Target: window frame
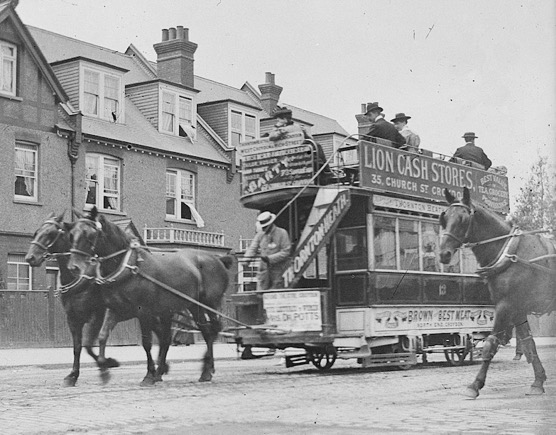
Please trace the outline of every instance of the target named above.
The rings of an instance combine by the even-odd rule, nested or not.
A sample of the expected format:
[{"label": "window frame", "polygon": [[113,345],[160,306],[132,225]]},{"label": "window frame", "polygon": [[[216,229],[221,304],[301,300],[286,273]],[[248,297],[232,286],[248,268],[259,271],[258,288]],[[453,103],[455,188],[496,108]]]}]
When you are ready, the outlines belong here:
[{"label": "window frame", "polygon": [[[17,80],[18,48],[15,44],[8,42],[4,40],[0,40],[0,94],[10,96],[17,96]],[[5,82],[6,80],[4,76],[4,64],[6,60],[12,64],[11,72],[12,76],[12,84],[11,89],[7,90],[4,89]],[[14,55],[10,56],[3,53],[4,47],[14,50]]]},{"label": "window frame", "polygon": [[[39,178],[39,145],[22,141],[16,141],[14,148],[14,200],[26,202],[31,202],[35,203],[38,202]],[[22,176],[26,178],[23,173],[18,175],[17,171],[26,172],[25,168],[17,169],[17,160],[18,151],[28,152],[32,152],[34,156],[34,169],[32,179],[33,177],[33,195],[23,195],[17,194],[15,186],[17,182],[17,177]]]},{"label": "window frame", "polygon": [[[80,67],[80,106],[82,113],[86,116],[121,124],[125,122],[123,75],[107,68],[103,68],[83,63]],[[97,104],[97,113],[88,110],[86,102],[86,96],[88,93],[85,88],[86,80],[85,80],[87,73],[98,75]],[[106,82],[107,78],[114,79],[117,83],[117,100],[115,100],[117,105],[115,117],[112,113],[106,114],[107,106],[107,100],[114,101],[108,94]]]},{"label": "window frame", "polygon": [[[248,140],[253,140],[259,138],[260,134],[260,128],[258,115],[256,113],[250,112],[238,107],[230,107],[228,116],[229,124],[229,146],[235,148],[242,142]],[[254,132],[248,132],[254,134],[247,134],[247,120],[248,118],[253,120],[254,126]],[[241,126],[238,128],[234,127],[233,116],[235,115],[240,115]],[[235,143],[234,138],[234,134],[239,136],[238,143]]]},{"label": "window frame", "polygon": [[[476,276],[474,271],[479,267],[472,253],[461,249],[457,249],[455,258],[458,270],[454,271],[449,270],[451,266],[439,263],[439,270],[431,271],[426,271],[424,261],[425,257],[423,247],[424,237],[424,224],[432,224],[438,231],[438,236],[436,250],[438,249],[442,233],[437,220],[406,214],[402,214],[398,213],[394,214],[381,211],[377,211],[369,215],[368,236],[368,248],[370,249],[369,262],[371,271],[388,272],[428,274],[455,275],[460,276]],[[396,266],[394,269],[376,268],[375,257],[375,219],[378,217],[385,217],[394,220],[395,226],[395,257]],[[418,257],[419,268],[415,270],[413,269],[402,269],[401,265],[400,244],[400,219],[415,221],[418,223]],[[474,270],[472,271],[463,271],[464,260],[466,260],[467,268]]]},{"label": "window frame", "polygon": [[[196,110],[193,96],[186,93],[175,90],[165,86],[161,86],[159,90],[158,129],[160,133],[176,136],[189,138],[193,142],[196,138]],[[164,128],[163,117],[164,113],[171,113],[172,117],[172,125],[171,130]],[[165,94],[171,96],[173,100],[172,106],[172,112],[165,110]],[[182,103],[186,102],[190,105],[185,109],[189,114],[189,119],[182,117]]]},{"label": "window frame", "polygon": [[[16,291],[28,291],[32,290],[33,275],[33,271],[31,266],[24,260],[25,254],[19,253],[8,253],[7,258],[7,277],[6,275],[7,290]],[[27,288],[20,288],[20,271],[21,267],[25,268],[28,273],[28,278],[21,278],[28,280]],[[16,276],[10,276],[10,265],[15,266],[16,270]],[[19,256],[24,258],[20,261],[14,261],[14,256]],[[10,282],[15,278],[15,287],[17,288],[12,288],[13,284]]]},{"label": "window frame", "polygon": [[[199,213],[197,209],[197,175],[195,172],[179,168],[167,168],[165,172],[166,183],[165,196],[165,219],[168,220],[194,224],[195,224],[199,227],[204,227],[204,221]],[[190,195],[191,199],[183,199],[182,194],[183,184],[185,175],[186,176],[190,177],[191,183]],[[189,209],[191,214],[191,218],[185,218],[181,217],[181,205],[182,201]],[[169,175],[175,176],[174,188],[173,195],[169,195]],[[174,213],[172,214],[168,213],[167,205],[170,198],[174,201]]]},{"label": "window frame", "polygon": [[[93,153],[86,153],[86,169],[85,180],[87,184],[85,203],[84,209],[86,210],[90,209],[94,206],[96,206],[98,210],[109,213],[122,212],[122,185],[123,181],[122,174],[122,162],[120,158],[111,155],[91,152]],[[106,194],[105,180],[106,160],[109,160],[117,162],[117,190],[116,194]],[[90,180],[88,172],[89,167],[88,160],[91,158],[97,158],[97,167],[98,179],[92,181],[96,182],[97,188],[95,194],[95,203],[93,204],[87,202],[89,194],[89,184]],[[104,198],[116,198],[117,204],[117,208],[104,208]]]}]

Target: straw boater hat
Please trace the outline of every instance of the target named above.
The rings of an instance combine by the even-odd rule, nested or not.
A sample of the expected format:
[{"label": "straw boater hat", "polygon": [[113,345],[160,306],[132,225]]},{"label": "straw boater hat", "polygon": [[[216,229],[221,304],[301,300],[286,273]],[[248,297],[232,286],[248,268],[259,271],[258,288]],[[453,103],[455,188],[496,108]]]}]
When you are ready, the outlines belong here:
[{"label": "straw boater hat", "polygon": [[406,121],[409,119],[411,119],[411,116],[406,116],[405,113],[401,112],[403,113],[397,113],[393,119],[391,119],[391,122],[394,122],[398,120],[402,120]]},{"label": "straw boater hat", "polygon": [[476,136],[474,132],[467,132],[461,137],[464,138],[478,138],[478,136]]},{"label": "straw boater hat", "polygon": [[260,214],[257,218],[257,222],[261,229],[267,228],[269,226],[274,223],[275,219],[276,219],[276,215],[268,211],[265,211]]},{"label": "straw boater hat", "polygon": [[283,118],[290,117],[292,116],[292,112],[289,108],[285,107],[285,106],[281,108],[277,106],[272,116],[275,118],[281,117]]},{"label": "straw boater hat", "polygon": [[365,114],[368,114],[370,111],[375,110],[381,112],[383,111],[383,108],[379,106],[379,103],[377,102],[373,102],[371,103],[367,103],[366,110]]}]

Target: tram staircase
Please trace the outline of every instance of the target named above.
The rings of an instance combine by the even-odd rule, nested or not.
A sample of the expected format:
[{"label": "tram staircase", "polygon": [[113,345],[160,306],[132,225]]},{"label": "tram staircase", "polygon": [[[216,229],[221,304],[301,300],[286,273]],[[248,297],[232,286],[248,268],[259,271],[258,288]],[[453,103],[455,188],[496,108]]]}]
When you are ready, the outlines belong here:
[{"label": "tram staircase", "polygon": [[284,283],[286,288],[295,286],[316,257],[318,253],[329,241],[342,218],[348,210],[350,205],[350,194],[349,189],[336,187],[332,188],[322,187],[318,191],[314,201],[313,206],[301,235],[289,267],[284,274]]}]

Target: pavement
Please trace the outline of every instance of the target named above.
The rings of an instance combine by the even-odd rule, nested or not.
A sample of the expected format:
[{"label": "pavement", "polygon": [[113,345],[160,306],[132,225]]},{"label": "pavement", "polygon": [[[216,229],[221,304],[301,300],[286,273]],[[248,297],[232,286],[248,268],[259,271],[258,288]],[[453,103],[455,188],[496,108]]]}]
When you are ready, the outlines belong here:
[{"label": "pavement", "polygon": [[[70,367],[73,361],[72,347],[54,348],[0,348],[0,370],[8,367],[27,366],[54,366],[65,365]],[[145,362],[146,358],[142,346],[129,345],[127,346],[107,346],[106,356],[117,359],[121,364],[140,364]],[[171,362],[190,361],[201,361],[207,348],[204,343],[197,343],[188,346],[184,345],[172,346],[169,351],[167,360]],[[229,359],[239,359],[240,354],[235,343],[214,343],[214,355],[216,360]],[[538,347],[547,346],[556,346],[556,337],[535,337],[535,342]],[[81,356],[81,363],[84,367],[95,364],[91,357],[83,350]],[[155,359],[158,354],[158,346],[153,345],[152,354]],[[506,347],[515,347],[515,338]]]}]

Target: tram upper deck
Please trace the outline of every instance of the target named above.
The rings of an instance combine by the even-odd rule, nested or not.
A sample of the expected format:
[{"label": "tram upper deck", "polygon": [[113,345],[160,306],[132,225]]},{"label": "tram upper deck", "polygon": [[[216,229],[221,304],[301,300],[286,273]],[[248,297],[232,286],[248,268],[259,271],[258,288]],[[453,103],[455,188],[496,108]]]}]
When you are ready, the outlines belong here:
[{"label": "tram upper deck", "polygon": [[444,188],[458,195],[464,186],[469,188],[473,200],[499,213],[505,214],[509,212],[508,182],[504,171],[493,168],[485,170],[476,163],[450,157],[424,149],[414,150],[395,149],[388,141],[376,138],[343,144],[327,164],[330,170],[315,175],[319,169],[315,144],[308,141],[300,133],[291,135],[278,143],[263,139],[243,143],[239,150],[242,157],[241,169],[242,185],[242,204],[247,208],[263,209],[268,205],[282,200],[286,201],[294,196],[314,196],[321,185],[343,185],[362,189],[379,194],[379,201],[383,207],[398,208],[404,199],[444,205]]}]

